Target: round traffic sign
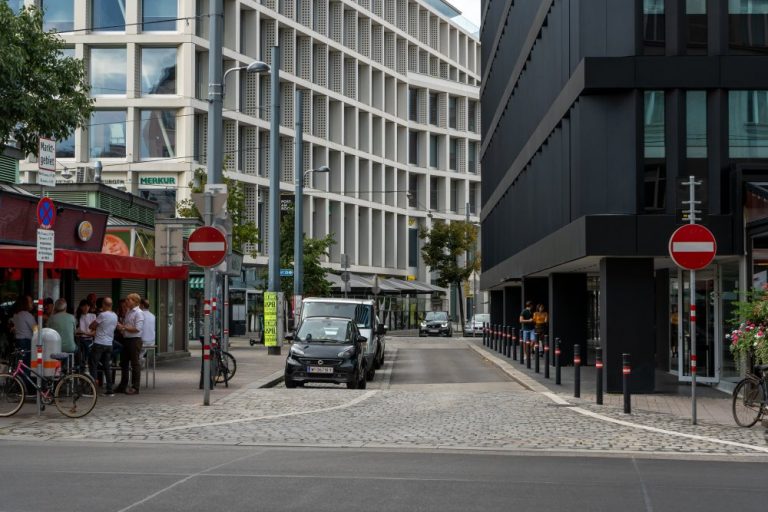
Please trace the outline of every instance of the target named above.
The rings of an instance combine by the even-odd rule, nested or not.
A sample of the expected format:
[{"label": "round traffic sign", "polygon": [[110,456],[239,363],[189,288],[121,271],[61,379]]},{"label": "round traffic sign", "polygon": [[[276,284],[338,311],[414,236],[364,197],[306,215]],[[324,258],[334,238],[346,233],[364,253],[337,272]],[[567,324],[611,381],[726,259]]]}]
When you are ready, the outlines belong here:
[{"label": "round traffic sign", "polygon": [[38,223],[41,228],[47,229],[51,229],[54,225],[56,217],[56,208],[52,199],[48,197],[43,197],[38,202],[36,211]]},{"label": "round traffic sign", "polygon": [[227,245],[225,236],[219,229],[209,226],[204,226],[196,229],[190,236],[188,242],[187,251],[190,258],[193,262],[202,267],[210,267],[215,266],[222,262],[226,255],[227,249]]},{"label": "round traffic sign", "polygon": [[680,267],[687,270],[698,270],[704,268],[711,263],[716,254],[717,246],[715,238],[711,231],[704,226],[697,224],[687,224],[677,229],[670,238],[669,243],[669,253],[674,262]]}]

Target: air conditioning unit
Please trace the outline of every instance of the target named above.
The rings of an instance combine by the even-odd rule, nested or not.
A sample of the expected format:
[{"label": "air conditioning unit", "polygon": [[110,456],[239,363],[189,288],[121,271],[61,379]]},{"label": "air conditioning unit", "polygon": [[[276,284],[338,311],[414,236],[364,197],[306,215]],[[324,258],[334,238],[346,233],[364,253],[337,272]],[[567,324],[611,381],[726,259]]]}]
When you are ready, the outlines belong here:
[{"label": "air conditioning unit", "polygon": [[76,180],[77,183],[93,183],[95,180],[95,169],[91,167],[77,167]]}]

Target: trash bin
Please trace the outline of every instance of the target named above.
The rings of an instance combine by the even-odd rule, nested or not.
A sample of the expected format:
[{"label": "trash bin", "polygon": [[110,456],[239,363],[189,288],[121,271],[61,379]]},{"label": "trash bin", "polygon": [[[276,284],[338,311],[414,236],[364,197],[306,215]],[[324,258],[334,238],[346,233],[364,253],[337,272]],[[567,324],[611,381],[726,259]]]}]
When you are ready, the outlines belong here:
[{"label": "trash bin", "polygon": [[30,366],[36,371],[44,376],[49,377],[54,376],[58,367],[60,366],[60,362],[49,357],[55,353],[61,353],[61,338],[56,330],[48,328],[42,328],[43,352],[43,368],[41,373],[37,368],[37,353],[36,353],[38,341],[38,332],[34,332],[31,344],[31,362]]}]

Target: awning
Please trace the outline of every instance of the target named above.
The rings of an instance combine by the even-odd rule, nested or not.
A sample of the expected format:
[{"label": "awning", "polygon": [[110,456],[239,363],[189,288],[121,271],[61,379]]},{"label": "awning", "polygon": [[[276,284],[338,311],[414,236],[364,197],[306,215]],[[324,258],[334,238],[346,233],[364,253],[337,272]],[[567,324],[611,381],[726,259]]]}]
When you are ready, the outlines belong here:
[{"label": "awning", "polygon": [[[380,292],[394,294],[400,293],[409,294],[423,294],[435,292],[445,292],[445,289],[426,283],[415,281],[407,281],[395,278],[385,278],[379,277],[378,283]],[[353,289],[371,289],[373,285],[374,279],[372,276],[365,276],[358,274],[350,273],[350,287]],[[331,288],[341,290],[343,287],[343,283],[339,275],[328,272],[325,279],[331,284]]]},{"label": "awning", "polygon": [[[103,253],[77,251],[65,249],[55,249],[55,262],[43,264],[45,269],[69,270],[77,270],[79,277],[85,279],[166,279],[185,280],[188,276],[188,270],[186,266],[157,266],[150,260],[125,256],[120,256]],[[38,263],[36,259],[36,248],[27,246],[5,246],[0,246],[0,267],[13,268],[38,268]]]}]

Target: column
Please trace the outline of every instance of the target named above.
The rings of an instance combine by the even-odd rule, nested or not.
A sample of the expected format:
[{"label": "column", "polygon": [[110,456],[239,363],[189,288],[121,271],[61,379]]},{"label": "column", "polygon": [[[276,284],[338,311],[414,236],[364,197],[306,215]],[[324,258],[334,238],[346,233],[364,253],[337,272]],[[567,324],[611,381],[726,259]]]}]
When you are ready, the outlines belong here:
[{"label": "column", "polygon": [[560,337],[561,343],[561,355],[560,360],[562,365],[570,365],[573,360],[573,348],[576,343],[581,347],[582,362],[586,363],[587,341],[587,320],[589,313],[589,308],[587,299],[587,275],[582,273],[554,273],[549,276],[549,303],[548,307],[549,317],[549,335],[551,339]]}]

